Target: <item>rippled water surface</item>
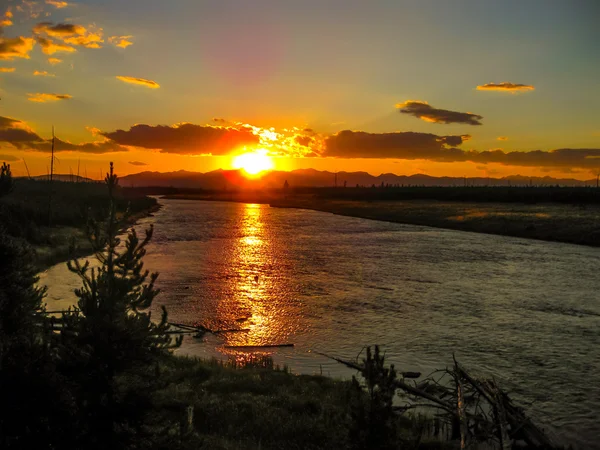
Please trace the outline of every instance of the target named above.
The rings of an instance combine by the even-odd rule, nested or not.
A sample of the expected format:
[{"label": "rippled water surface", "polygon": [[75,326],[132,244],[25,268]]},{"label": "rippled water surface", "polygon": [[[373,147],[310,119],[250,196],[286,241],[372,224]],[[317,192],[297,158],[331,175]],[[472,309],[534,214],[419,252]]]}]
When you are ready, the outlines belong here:
[{"label": "rippled water surface", "polygon": [[[274,350],[273,358],[296,372],[348,376],[346,369],[314,353],[318,351],[353,359],[365,345],[380,343],[387,352],[388,360],[401,369],[428,371],[451,363],[453,351],[462,363],[479,373],[493,376],[530,410],[535,419],[560,436],[587,448],[599,446],[600,432],[600,250],[594,248],[396,224],[344,217],[312,211],[271,208],[267,205],[161,200],[164,206],[153,218],[144,219],[140,225],[155,224],[155,236],[145,261],[147,267],[160,273],[158,286],[163,290],[153,308],[166,304],[172,322],[199,323],[218,329],[244,328],[249,331],[199,340],[188,337],[179,353],[222,357],[233,352],[222,346],[293,343],[296,347]],[[73,301],[72,289],[78,282],[62,263],[42,274],[42,283],[49,285],[49,306],[62,308]]]}]

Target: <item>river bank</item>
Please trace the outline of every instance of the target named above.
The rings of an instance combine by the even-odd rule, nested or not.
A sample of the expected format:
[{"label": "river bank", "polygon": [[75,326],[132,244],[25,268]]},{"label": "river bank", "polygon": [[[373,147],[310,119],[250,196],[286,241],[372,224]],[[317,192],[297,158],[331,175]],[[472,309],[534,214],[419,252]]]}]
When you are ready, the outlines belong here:
[{"label": "river bank", "polygon": [[[39,271],[43,271],[56,264],[68,261],[69,259],[85,257],[92,254],[93,250],[88,237],[83,227],[59,226],[45,229],[45,240],[48,244],[36,245],[32,246],[35,254],[35,263],[36,267]],[[124,231],[133,225],[142,218],[150,216],[160,210],[161,205],[155,204],[146,209],[129,215],[124,221],[120,229]]]},{"label": "river bank", "polygon": [[275,200],[269,203],[271,207],[305,209],[331,213],[338,215],[390,222],[507,236],[593,246],[600,246],[600,207],[593,205],[579,205],[544,203],[538,204],[471,202],[446,202],[430,200],[384,201],[360,201],[324,199],[309,197],[297,197]]}]

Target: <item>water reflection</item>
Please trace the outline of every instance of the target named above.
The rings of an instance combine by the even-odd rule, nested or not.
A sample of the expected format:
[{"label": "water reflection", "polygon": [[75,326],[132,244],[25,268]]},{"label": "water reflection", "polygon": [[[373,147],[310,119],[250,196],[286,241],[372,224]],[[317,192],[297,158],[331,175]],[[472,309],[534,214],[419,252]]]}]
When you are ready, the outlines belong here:
[{"label": "water reflection", "polygon": [[[287,290],[285,286],[287,277],[284,268],[277,266],[277,253],[282,250],[263,219],[265,205],[248,204],[240,206],[243,208],[239,234],[230,253],[229,270],[233,284],[233,302],[220,302],[219,307],[219,314],[222,318],[229,316],[229,323],[233,323],[235,328],[241,328],[248,331],[226,334],[225,344],[229,346],[258,346],[284,343],[296,325],[292,321],[293,316],[288,309],[289,301],[284,297]],[[233,349],[226,349],[227,353],[241,359],[245,357],[244,353]]]}]

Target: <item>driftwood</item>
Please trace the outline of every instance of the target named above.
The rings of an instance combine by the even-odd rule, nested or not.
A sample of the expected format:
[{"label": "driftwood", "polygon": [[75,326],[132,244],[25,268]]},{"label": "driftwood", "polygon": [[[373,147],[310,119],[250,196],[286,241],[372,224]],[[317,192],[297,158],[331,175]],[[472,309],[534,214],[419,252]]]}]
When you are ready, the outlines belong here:
[{"label": "driftwood", "polygon": [[169,325],[183,329],[185,331],[173,331],[169,333],[176,334],[196,334],[201,336],[206,333],[217,334],[224,333],[247,332],[251,329],[231,329],[213,330],[208,328],[201,325],[195,326],[177,323],[173,323],[169,322]]},{"label": "driftwood", "polygon": [[282,344],[277,344],[255,345],[225,345],[224,348],[229,349],[251,350],[256,349],[271,348],[290,347],[294,347],[294,343],[286,343]]},{"label": "driftwood", "polygon": [[[480,380],[472,376],[454,358],[454,367],[433,373],[443,373],[442,377],[436,380],[429,376],[418,384],[413,385],[399,379],[394,382],[402,397],[410,402],[407,406],[393,408],[397,413],[401,414],[411,409],[419,408],[426,409],[433,408],[444,411],[448,423],[452,424],[452,440],[458,440],[461,449],[468,448],[471,442],[482,442],[493,443],[502,450],[513,448],[520,441],[525,442],[529,448],[548,449],[555,449],[559,448],[550,438],[527,417],[522,408],[515,406],[507,394],[500,389],[494,380]],[[366,369],[363,363],[336,358],[323,353],[315,352],[364,374]],[[415,375],[414,371],[401,373],[404,378],[418,378],[413,376],[404,376],[404,374]],[[441,378],[451,378],[452,382],[440,383]]]},{"label": "driftwood", "polygon": [[[317,354],[333,360],[347,366],[348,367],[354,369],[358,371],[362,371],[363,369],[362,365],[355,363],[351,361],[341,359],[331,356],[327,354],[316,351],[313,352]],[[421,377],[421,372],[408,371],[406,372],[400,372],[403,378],[407,378],[414,379]]]}]

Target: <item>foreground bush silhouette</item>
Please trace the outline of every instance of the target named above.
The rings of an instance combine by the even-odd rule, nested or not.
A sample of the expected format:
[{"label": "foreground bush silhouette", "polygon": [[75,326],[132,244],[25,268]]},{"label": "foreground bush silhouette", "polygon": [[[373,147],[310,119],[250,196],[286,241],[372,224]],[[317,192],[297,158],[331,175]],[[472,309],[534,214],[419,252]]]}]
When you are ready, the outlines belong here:
[{"label": "foreground bush silhouette", "polygon": [[90,449],[117,449],[132,446],[155,428],[144,426],[152,405],[152,394],[159,386],[158,361],[171,349],[179,345],[181,340],[173,342],[167,332],[167,314],[165,308],[158,323],[152,322],[150,313],[146,312],[159,292],[154,286],[158,274],[145,271],[142,259],[152,235],[152,228],[146,231],[145,239],[140,240],[133,228],[122,246],[118,237],[119,231],[114,194],[118,182],[112,164],[106,178],[110,201],[109,216],[105,223],[91,223],[87,230],[100,267],[92,268],[90,262],[70,261],[67,267],[79,276],[83,284],[75,293],[78,298],[77,305],[64,316],[61,337],[62,348],[65,353],[61,370],[70,376],[76,387],[75,395],[80,423],[78,428],[80,445]]},{"label": "foreground bush silhouette", "polygon": [[[69,422],[69,394],[62,379],[56,371],[51,343],[52,335],[44,323],[42,302],[46,290],[35,286],[37,279],[35,270],[29,262],[32,258],[31,250],[22,242],[9,236],[0,222],[0,445],[1,449],[12,449],[31,448],[39,442],[57,442],[62,433],[62,425]],[[3,164],[0,168],[0,197],[9,193],[13,187],[10,165]]]}]

